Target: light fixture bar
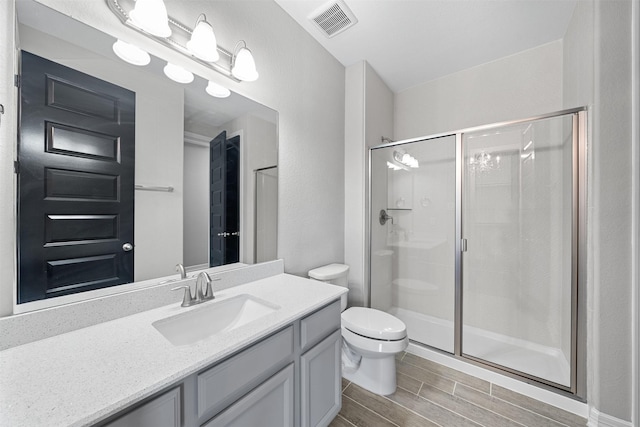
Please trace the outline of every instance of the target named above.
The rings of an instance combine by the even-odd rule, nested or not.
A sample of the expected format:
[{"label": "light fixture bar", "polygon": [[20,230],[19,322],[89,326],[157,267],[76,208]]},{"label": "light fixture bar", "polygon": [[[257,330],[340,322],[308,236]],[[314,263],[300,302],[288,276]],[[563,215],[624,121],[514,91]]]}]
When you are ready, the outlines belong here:
[{"label": "light fixture bar", "polygon": [[[227,77],[236,82],[242,81],[231,74],[231,61],[233,54],[218,45],[217,50],[220,55],[220,59],[215,63],[208,62],[201,60],[195,56],[187,49],[186,45],[178,41],[174,38],[175,32],[169,37],[158,37],[144,31],[131,23],[128,12],[121,6],[121,0],[105,0],[109,8],[120,20],[123,24],[152,39],[183,54],[193,60]],[[193,31],[190,28],[169,16],[168,21],[169,25],[174,28],[180,30],[185,40],[189,40]]]}]

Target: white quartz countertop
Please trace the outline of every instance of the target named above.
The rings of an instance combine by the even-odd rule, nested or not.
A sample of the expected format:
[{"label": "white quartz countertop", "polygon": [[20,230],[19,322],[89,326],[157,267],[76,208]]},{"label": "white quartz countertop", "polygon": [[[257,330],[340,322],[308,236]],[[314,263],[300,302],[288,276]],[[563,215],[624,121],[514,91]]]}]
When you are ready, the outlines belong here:
[{"label": "white quartz countertop", "polygon": [[248,294],[280,306],[274,313],[228,332],[222,332],[192,345],[174,346],[152,326],[152,322],[216,302],[209,302],[186,308],[177,303],[19,346],[0,352],[0,426],[82,426],[96,423],[239,350],[244,347],[340,297],[347,289],[286,274],[281,274],[216,292],[217,301],[241,294]]}]

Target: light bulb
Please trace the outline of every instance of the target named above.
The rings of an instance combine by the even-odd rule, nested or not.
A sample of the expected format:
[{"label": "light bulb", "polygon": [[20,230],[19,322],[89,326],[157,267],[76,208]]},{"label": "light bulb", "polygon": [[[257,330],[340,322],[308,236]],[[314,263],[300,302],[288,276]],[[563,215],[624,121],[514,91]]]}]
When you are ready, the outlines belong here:
[{"label": "light bulb", "polygon": [[123,41],[118,39],[113,45],[112,49],[117,56],[121,59],[133,65],[142,66],[146,65],[150,63],[150,55],[145,51],[132,44]]},{"label": "light bulb", "polygon": [[198,21],[195,28],[192,33],[191,38],[186,45],[190,52],[199,59],[209,62],[215,62],[220,58],[217,49],[217,41],[212,26],[207,22],[206,18]]},{"label": "light bulb", "polygon": [[234,64],[231,71],[233,76],[243,81],[255,81],[259,76],[258,71],[257,73],[255,62],[251,52],[247,47],[241,47],[235,56]]},{"label": "light bulb", "polygon": [[229,96],[230,96],[230,90],[212,81],[209,81],[207,87],[206,86],[206,91],[209,95],[220,98],[225,98]]},{"label": "light bulb", "polygon": [[176,82],[186,84],[192,82],[194,79],[194,75],[189,71],[179,66],[169,63],[163,68],[165,75]]},{"label": "light bulb", "polygon": [[129,14],[132,23],[141,29],[153,35],[160,37],[169,37],[171,34],[171,30],[168,24],[168,14],[163,0],[136,0],[135,7]]}]

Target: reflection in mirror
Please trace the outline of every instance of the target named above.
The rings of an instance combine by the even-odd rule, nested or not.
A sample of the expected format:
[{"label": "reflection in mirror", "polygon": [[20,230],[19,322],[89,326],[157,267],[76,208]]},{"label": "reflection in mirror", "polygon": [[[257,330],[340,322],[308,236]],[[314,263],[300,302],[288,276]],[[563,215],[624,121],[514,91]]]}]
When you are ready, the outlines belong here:
[{"label": "reflection in mirror", "polygon": [[[16,2],[19,27],[18,48],[129,90],[135,93],[135,156],[134,235],[132,243],[134,256],[134,281],[141,281],[175,274],[175,264],[182,263],[190,271],[227,264],[241,265],[276,259],[277,190],[277,112],[234,93],[226,98],[214,98],[205,91],[207,80],[197,76],[192,84],[183,85],[170,80],[161,72],[167,62],[153,56],[149,65],[138,67],[120,60],[113,51],[114,38],[30,0]],[[68,286],[67,290],[48,293],[45,298],[81,291],[83,286]],[[30,259],[20,259],[22,263],[35,261]]]}]

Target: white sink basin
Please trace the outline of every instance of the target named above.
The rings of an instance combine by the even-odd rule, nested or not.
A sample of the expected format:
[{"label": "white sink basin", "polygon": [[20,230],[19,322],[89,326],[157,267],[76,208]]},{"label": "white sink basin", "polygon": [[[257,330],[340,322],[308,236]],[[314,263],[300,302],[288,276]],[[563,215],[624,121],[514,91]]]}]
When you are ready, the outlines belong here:
[{"label": "white sink basin", "polygon": [[280,307],[269,302],[259,299],[247,294],[242,294],[224,300],[207,302],[187,312],[153,322],[152,325],[168,340],[175,346],[192,344],[221,332],[230,331],[254,321],[278,310]]}]

